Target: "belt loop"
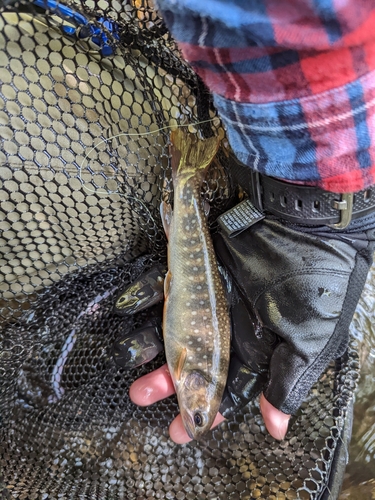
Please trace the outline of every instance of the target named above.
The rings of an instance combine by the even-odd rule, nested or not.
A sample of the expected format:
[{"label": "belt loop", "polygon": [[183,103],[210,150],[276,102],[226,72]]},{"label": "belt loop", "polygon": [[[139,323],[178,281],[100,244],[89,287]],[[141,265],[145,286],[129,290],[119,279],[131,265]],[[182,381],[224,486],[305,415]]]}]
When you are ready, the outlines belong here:
[{"label": "belt loop", "polygon": [[255,207],[262,212],[263,212],[262,194],[262,189],[260,181],[260,177],[259,172],[253,171],[251,171],[250,181],[251,185],[252,201]]},{"label": "belt loop", "polygon": [[339,223],[333,224],[329,224],[329,226],[335,229],[345,229],[350,223],[352,219],[353,199],[353,193],[341,193],[341,200],[333,200],[332,204],[333,208],[334,208],[340,211],[340,219]]}]

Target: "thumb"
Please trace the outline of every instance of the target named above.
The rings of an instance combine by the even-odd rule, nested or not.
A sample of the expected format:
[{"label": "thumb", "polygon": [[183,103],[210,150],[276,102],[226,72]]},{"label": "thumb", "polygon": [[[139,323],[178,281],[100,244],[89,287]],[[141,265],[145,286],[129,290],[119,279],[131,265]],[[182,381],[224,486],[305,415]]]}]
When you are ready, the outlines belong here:
[{"label": "thumb", "polygon": [[270,435],[276,439],[281,441],[285,437],[288,427],[290,416],[282,412],[276,408],[270,403],[268,401],[262,393],[260,400],[260,407],[263,419],[265,423],[267,429]]}]

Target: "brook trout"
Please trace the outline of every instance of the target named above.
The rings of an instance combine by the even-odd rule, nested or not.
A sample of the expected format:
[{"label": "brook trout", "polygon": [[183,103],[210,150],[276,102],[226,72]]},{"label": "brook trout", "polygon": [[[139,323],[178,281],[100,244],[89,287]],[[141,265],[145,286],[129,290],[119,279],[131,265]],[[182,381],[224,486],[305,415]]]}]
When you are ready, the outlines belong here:
[{"label": "brook trout", "polygon": [[198,140],[194,135],[183,132],[179,129],[171,133],[172,172],[174,191],[173,215],[169,204],[163,203],[161,209],[164,226],[169,241],[168,248],[168,270],[165,281],[165,299],[163,321],[163,332],[168,366],[176,391],[181,414],[185,428],[190,438],[197,439],[207,432],[211,427],[220,405],[227,378],[230,352],[230,318],[224,289],[218,269],[201,196],[201,186],[207,169],[218,150],[219,139],[215,137],[205,140]]}]

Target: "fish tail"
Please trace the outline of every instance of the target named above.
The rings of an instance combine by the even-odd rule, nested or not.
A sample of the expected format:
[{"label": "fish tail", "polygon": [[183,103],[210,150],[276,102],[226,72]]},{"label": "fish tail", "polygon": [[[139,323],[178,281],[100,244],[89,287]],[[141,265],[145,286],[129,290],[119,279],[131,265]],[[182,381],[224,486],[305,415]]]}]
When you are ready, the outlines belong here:
[{"label": "fish tail", "polygon": [[196,138],[196,135],[189,133],[179,128],[171,132],[171,158],[172,173],[175,178],[178,173],[192,169],[192,172],[202,171],[204,173],[214,158],[218,150],[220,142],[220,138],[216,136],[204,140]]}]

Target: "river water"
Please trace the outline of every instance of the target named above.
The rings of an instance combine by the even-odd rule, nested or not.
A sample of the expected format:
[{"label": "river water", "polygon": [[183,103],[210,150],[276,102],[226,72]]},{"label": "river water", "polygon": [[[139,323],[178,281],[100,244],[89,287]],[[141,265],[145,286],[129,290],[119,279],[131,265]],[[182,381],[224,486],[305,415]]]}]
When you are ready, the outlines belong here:
[{"label": "river water", "polygon": [[375,281],[375,265],[371,270],[360,302],[352,324],[354,334],[361,340],[360,356],[361,364],[361,375],[355,402],[353,432],[349,452],[349,463],[347,467],[342,490],[339,500],[375,500],[375,494],[375,321],[375,295],[374,291]]}]

